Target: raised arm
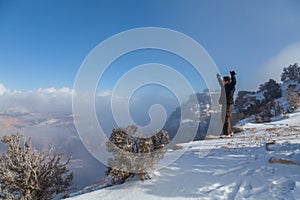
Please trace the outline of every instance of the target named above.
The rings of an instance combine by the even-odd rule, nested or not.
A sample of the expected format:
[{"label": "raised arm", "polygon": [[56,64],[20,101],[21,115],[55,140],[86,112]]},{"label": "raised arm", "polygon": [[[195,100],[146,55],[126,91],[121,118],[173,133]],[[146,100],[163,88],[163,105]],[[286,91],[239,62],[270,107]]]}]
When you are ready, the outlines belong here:
[{"label": "raised arm", "polygon": [[216,75],[220,86],[223,87],[223,83],[221,77],[221,76],[218,72],[217,75]]},{"label": "raised arm", "polygon": [[235,77],[236,74],[234,70],[232,70],[231,72],[230,70],[231,79],[231,83],[232,85],[236,85],[236,75]]}]

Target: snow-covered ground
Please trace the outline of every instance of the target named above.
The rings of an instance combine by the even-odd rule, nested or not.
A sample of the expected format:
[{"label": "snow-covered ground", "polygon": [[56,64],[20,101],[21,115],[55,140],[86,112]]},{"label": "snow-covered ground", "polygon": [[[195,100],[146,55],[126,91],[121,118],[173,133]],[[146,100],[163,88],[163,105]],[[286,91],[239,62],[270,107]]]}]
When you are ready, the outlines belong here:
[{"label": "snow-covered ground", "polygon": [[[158,171],[154,172],[151,180],[147,180],[143,182],[136,179],[132,179],[123,184],[103,189],[71,198],[73,200],[92,200],[105,199],[109,200],[160,199],[177,199],[175,200],[199,199],[300,199],[300,112],[296,112],[271,123],[261,124],[255,124],[247,123],[243,126],[244,131],[236,135],[232,138],[222,139],[216,139],[180,144],[186,150],[180,158],[170,165]],[[175,153],[170,151],[169,154]]]}]

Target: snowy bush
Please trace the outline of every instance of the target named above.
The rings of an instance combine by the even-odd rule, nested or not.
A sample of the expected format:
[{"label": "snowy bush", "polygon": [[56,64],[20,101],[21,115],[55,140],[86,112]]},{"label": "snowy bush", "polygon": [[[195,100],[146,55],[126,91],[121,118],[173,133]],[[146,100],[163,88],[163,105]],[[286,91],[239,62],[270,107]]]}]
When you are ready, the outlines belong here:
[{"label": "snowy bush", "polygon": [[66,166],[69,162],[69,160],[64,163],[61,163],[62,155],[60,154],[47,155],[32,148],[31,143],[31,138],[27,140],[21,146],[21,141],[22,135],[18,134],[11,134],[3,137],[1,141],[8,145],[7,152],[3,153],[0,158],[0,199],[9,199],[32,200],[39,199],[44,200],[53,198],[53,195],[65,192],[69,188],[73,178],[72,172],[70,173]]},{"label": "snowy bush", "polygon": [[142,180],[149,178],[148,173],[154,166],[164,155],[166,151],[166,146],[169,142],[169,137],[166,131],[157,132],[150,137],[137,136],[136,132],[138,127],[132,125],[125,128],[114,128],[109,139],[107,143],[107,150],[113,154],[115,158],[111,158],[108,163],[109,167],[106,173],[106,176],[109,180],[108,185],[113,185],[122,183],[128,178],[135,175]]}]

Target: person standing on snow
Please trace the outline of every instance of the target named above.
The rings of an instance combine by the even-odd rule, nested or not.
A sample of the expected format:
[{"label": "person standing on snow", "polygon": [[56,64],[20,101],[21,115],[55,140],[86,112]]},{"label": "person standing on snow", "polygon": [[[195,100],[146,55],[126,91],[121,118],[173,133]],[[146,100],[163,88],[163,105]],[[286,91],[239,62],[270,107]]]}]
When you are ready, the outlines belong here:
[{"label": "person standing on snow", "polygon": [[231,121],[232,113],[234,102],[234,94],[236,87],[236,76],[235,78],[236,73],[233,69],[232,71],[230,71],[231,78],[228,76],[224,76],[222,81],[221,76],[218,72],[217,77],[218,81],[221,87],[221,96],[218,103],[222,105],[222,120],[224,120],[223,129],[223,135],[230,137],[232,132],[231,127]]}]

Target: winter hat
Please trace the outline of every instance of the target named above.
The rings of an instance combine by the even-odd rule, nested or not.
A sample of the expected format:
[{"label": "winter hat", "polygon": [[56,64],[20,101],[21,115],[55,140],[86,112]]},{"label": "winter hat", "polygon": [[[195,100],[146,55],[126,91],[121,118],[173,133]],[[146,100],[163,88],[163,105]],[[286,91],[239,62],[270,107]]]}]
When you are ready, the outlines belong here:
[{"label": "winter hat", "polygon": [[230,77],[228,76],[224,76],[223,79],[225,81],[229,81],[230,83]]}]

